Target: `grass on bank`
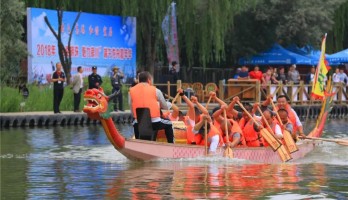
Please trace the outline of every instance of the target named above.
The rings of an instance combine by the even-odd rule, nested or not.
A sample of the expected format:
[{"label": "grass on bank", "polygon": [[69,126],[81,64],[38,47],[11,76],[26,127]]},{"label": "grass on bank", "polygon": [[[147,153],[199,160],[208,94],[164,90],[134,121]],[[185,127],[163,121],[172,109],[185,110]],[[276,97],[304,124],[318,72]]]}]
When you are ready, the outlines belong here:
[{"label": "grass on bank", "polygon": [[[26,86],[29,90],[29,97],[25,100],[17,88],[10,87],[6,86],[1,86],[0,91],[0,112],[15,112],[48,111],[53,111],[53,84],[39,85],[30,84]],[[60,107],[60,111],[73,111],[73,92],[70,86],[66,86],[64,90],[64,95]],[[106,95],[112,94],[112,87],[109,78],[104,78],[102,86]],[[128,100],[128,86],[122,86],[123,98],[123,109],[129,109]],[[87,90],[88,80],[84,78],[84,84],[85,86],[83,92]],[[82,109],[84,104],[83,97],[81,97],[80,109]],[[21,108],[21,104],[24,105]]]}]

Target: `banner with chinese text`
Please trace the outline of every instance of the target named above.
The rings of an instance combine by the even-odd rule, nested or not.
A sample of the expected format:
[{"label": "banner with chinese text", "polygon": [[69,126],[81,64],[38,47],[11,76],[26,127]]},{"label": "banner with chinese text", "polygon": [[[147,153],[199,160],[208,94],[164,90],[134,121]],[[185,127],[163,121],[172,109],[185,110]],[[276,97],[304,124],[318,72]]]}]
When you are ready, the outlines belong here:
[{"label": "banner with chinese text", "polygon": [[[78,66],[82,66],[84,70],[84,76],[88,76],[91,72],[91,66],[98,66],[98,73],[102,76],[109,76],[112,72],[112,67],[118,66],[125,75],[124,81],[131,80],[135,77],[136,69],[136,18],[85,13],[81,13],[74,30],[71,30],[74,21],[78,13],[72,12],[64,11],[63,16],[62,27],[61,27],[63,43],[67,49],[69,34],[72,31],[71,47],[72,63],[71,74],[74,75]],[[58,26],[57,11],[37,8],[27,8],[27,42],[29,55],[28,58],[28,82],[30,83],[35,81],[41,84],[49,82],[52,72],[55,71],[55,63],[60,62],[58,52],[57,40],[44,21],[46,15],[54,30],[57,32]]]}]

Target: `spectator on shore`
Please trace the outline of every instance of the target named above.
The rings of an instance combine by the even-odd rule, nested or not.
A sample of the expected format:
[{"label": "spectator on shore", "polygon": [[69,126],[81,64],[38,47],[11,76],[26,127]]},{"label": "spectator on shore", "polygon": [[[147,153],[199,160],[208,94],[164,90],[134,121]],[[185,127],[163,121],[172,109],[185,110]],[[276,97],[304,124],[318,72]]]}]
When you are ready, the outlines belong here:
[{"label": "spectator on shore", "polygon": [[305,80],[306,84],[312,84],[314,80],[315,72],[315,67],[311,67],[310,71],[306,76],[306,82]]},{"label": "spectator on shore", "polygon": [[78,65],[77,70],[78,73],[73,77],[71,89],[73,90],[74,96],[74,112],[80,112],[79,107],[80,107],[81,95],[83,87],[83,77],[82,72],[83,74],[83,69],[80,65],[79,67]]},{"label": "spectator on shore", "polygon": [[339,71],[338,76],[341,84],[342,83],[348,84],[348,77],[346,73],[345,73],[343,68],[340,68]]},{"label": "spectator on shore", "polygon": [[[118,67],[114,67],[113,70],[113,75],[109,78],[111,79],[111,83],[113,90],[112,88],[112,93],[117,92],[119,93],[113,98],[114,106],[114,111],[119,111],[117,110],[123,111],[123,101],[122,86],[122,82],[121,82],[124,77],[124,75],[121,71],[120,72]],[[118,103],[118,107],[117,109],[117,105]]]},{"label": "spectator on shore", "polygon": [[53,105],[54,113],[56,114],[61,113],[59,108],[61,101],[63,97],[64,91],[64,83],[66,79],[65,73],[62,71],[61,70],[62,66],[60,62],[56,63],[56,71],[52,74],[52,78],[51,80],[53,83],[54,84],[53,89]]},{"label": "spectator on shore", "polygon": [[335,70],[335,73],[333,73],[333,78],[332,76],[333,83],[339,83],[340,81],[339,72],[340,74],[338,66]]},{"label": "spectator on shore", "polygon": [[244,80],[249,79],[249,75],[248,68],[247,66],[242,66],[241,70],[237,75],[237,79],[242,80]]},{"label": "spectator on shore", "polygon": [[280,67],[279,69],[279,73],[277,79],[279,81],[283,83],[284,84],[288,83],[287,82],[287,76],[285,72],[285,68],[284,67]]},{"label": "spectator on shore", "polygon": [[96,66],[92,66],[92,74],[91,74],[88,76],[89,88],[90,89],[96,88],[97,89],[101,86],[103,81],[102,80],[101,76],[97,74],[97,68]]},{"label": "spectator on shore", "polygon": [[29,95],[29,91],[27,87],[26,88],[26,84],[21,85],[19,87],[19,91],[25,100],[26,99],[27,99]]},{"label": "spectator on shore", "polygon": [[[238,79],[238,75],[241,71],[241,68],[237,68],[234,75],[232,79]],[[231,80],[230,78],[229,80]]]},{"label": "spectator on shore", "polygon": [[176,83],[178,79],[178,76],[177,63],[178,62],[174,61],[171,63],[170,73],[173,77],[174,84],[175,83]]},{"label": "spectator on shore", "polygon": [[288,76],[288,81],[292,81],[295,84],[299,84],[300,80],[300,75],[298,71],[296,69],[296,65],[294,64],[295,65],[291,65],[289,69]]},{"label": "spectator on shore", "polygon": [[[272,75],[275,80],[277,80],[278,77],[278,73],[277,70],[278,72],[277,68],[275,68],[271,67]],[[271,82],[275,84],[275,81],[273,81]]]},{"label": "spectator on shore", "polygon": [[249,72],[249,77],[252,79],[256,79],[260,81],[261,84],[263,80],[263,73],[259,70],[259,66],[255,65],[257,66],[255,66],[253,71]]}]

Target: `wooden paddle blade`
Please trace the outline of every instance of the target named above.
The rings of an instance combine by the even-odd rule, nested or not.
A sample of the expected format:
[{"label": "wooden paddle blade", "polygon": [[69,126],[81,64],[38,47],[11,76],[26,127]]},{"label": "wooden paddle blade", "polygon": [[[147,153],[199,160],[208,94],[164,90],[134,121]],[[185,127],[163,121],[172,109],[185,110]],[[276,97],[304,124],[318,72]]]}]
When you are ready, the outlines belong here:
[{"label": "wooden paddle blade", "polygon": [[290,153],[293,153],[299,150],[291,135],[289,131],[285,130],[283,131],[283,135],[285,142],[286,146]]},{"label": "wooden paddle blade", "polygon": [[275,138],[273,134],[268,131],[268,130],[264,128],[260,130],[260,132],[262,136],[269,144],[273,150],[273,151],[277,151],[278,147],[279,149],[281,145],[282,146],[281,142]]},{"label": "wooden paddle blade", "polygon": [[337,144],[345,146],[348,146],[348,142],[344,141],[339,141],[335,143],[337,143]]},{"label": "wooden paddle blade", "polygon": [[283,162],[286,162],[292,159],[292,158],[291,156],[283,145],[282,144],[280,148],[278,148],[277,152]]},{"label": "wooden paddle blade", "polygon": [[233,152],[231,147],[227,147],[224,152],[224,157],[233,158],[234,157]]}]

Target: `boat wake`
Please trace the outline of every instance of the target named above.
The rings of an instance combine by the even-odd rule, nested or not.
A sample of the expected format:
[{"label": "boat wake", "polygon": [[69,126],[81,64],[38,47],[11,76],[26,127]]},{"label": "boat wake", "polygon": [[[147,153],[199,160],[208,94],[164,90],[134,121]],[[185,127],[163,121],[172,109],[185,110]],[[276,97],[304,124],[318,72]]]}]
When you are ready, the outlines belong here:
[{"label": "boat wake", "polygon": [[[346,146],[339,145],[335,143],[324,142],[324,143],[320,145],[316,148],[304,158],[294,161],[294,163],[303,164],[309,164],[318,163],[332,165],[348,165],[348,159],[347,155],[348,151],[348,147]],[[341,138],[339,139],[343,139],[345,138]]]},{"label": "boat wake", "polygon": [[92,161],[110,163],[122,163],[129,162],[129,160],[117,151],[116,151],[112,145],[102,146],[87,146],[89,147],[83,146],[65,145],[60,147],[54,147],[48,150],[42,152],[30,154],[30,159],[39,159],[62,160],[77,160]]}]

